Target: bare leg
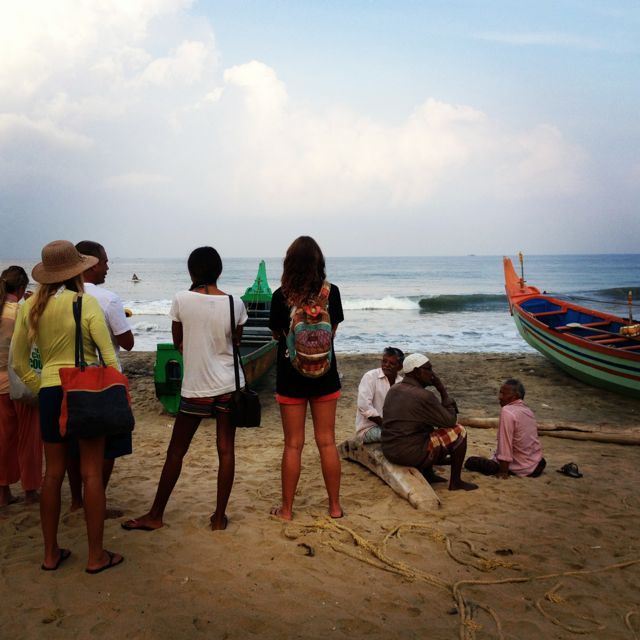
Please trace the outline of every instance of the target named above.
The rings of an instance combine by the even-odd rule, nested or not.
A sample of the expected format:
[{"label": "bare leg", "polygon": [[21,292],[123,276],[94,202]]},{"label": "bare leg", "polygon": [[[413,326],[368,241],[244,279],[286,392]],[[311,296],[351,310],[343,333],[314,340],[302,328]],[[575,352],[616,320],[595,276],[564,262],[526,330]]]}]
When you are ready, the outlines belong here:
[{"label": "bare leg", "polygon": [[71,455],[69,455],[67,460],[66,467],[71,495],[71,505],[70,509],[72,512],[83,508],[82,481],[80,467],[80,460]]},{"label": "bare leg", "polygon": [[449,486],[449,491],[460,490],[465,490],[467,491],[477,489],[478,485],[468,482],[462,481],[461,476],[461,472],[467,448],[467,439],[466,436],[454,443],[454,447],[451,451],[451,470]]},{"label": "bare leg", "polygon": [[137,529],[148,530],[157,529],[163,526],[163,515],[169,499],[181,472],[183,459],[187,452],[193,437],[198,428],[201,421],[201,417],[178,413],[174,425],[171,439],[154,501],[150,511],[142,516],[122,523],[125,529]]},{"label": "bare leg", "polygon": [[291,520],[293,516],[293,504],[301,470],[301,457],[305,439],[306,403],[295,405],[280,405],[280,409],[284,434],[284,447],[282,459],[281,477],[282,485],[282,505],[272,510],[272,514],[286,520]]},{"label": "bare leg", "polygon": [[121,556],[116,553],[111,560],[103,546],[103,541],[105,506],[106,501],[102,474],[103,470],[105,437],[79,439],[80,457],[80,468],[84,491],[84,509],[88,541],[88,559],[86,568],[90,570],[99,568],[110,562],[115,565]]},{"label": "bare leg", "polygon": [[328,401],[311,401],[311,409],[314,427],[314,435],[319,452],[323,476],[329,500],[329,515],[335,518],[343,516],[343,511],[341,507],[339,498],[341,475],[341,466],[340,459],[335,442],[335,419],[337,403],[337,399]]},{"label": "bare leg", "polygon": [[53,567],[58,563],[60,556],[60,549],[58,545],[57,536],[60,512],[61,498],[60,492],[66,469],[66,443],[44,443],[45,460],[46,464],[45,473],[42,489],[40,504],[41,525],[44,539],[44,556],[43,567]]},{"label": "bare leg", "polygon": [[235,436],[236,428],[231,425],[229,413],[217,413],[217,428],[216,441],[219,464],[217,483],[217,492],[216,509],[210,520],[212,530],[225,530],[227,525],[226,509],[234,481],[235,467]]}]

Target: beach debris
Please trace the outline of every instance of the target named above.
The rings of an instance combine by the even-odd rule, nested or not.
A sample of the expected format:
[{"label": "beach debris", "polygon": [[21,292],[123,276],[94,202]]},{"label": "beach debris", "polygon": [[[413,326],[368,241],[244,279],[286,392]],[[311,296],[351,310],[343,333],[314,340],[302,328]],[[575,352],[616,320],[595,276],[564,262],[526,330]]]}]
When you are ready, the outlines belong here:
[{"label": "beach debris", "polygon": [[510,556],[514,553],[512,549],[508,548],[503,548],[505,549],[499,549],[495,550],[495,554],[502,556]]},{"label": "beach debris", "polygon": [[57,608],[50,611],[41,621],[44,624],[50,624],[58,621],[62,619],[65,615],[65,610]]},{"label": "beach debris", "polygon": [[298,543],[297,547],[301,547],[306,550],[305,555],[310,557],[314,557],[315,555],[315,549],[310,545],[306,543]]}]

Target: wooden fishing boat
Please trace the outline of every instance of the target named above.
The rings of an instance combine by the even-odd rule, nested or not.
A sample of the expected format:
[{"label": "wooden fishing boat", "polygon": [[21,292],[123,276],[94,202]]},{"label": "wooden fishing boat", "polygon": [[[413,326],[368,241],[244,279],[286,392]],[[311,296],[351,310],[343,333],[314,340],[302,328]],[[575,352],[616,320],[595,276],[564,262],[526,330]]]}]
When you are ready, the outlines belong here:
[{"label": "wooden fishing boat", "polygon": [[[265,263],[261,260],[255,281],[241,297],[247,310],[248,320],[244,327],[240,350],[241,359],[246,376],[247,383],[254,386],[266,375],[274,363],[277,355],[277,342],[273,340],[268,325],[272,293],[267,280]],[[168,413],[173,414],[177,413],[179,407],[183,368],[182,354],[170,343],[157,344],[157,353],[154,374],[156,395]]]},{"label": "wooden fishing boat", "polygon": [[608,313],[597,311],[542,293],[535,287],[526,285],[524,278],[518,276],[510,259],[504,256],[505,287],[511,314],[518,330],[527,343],[571,375],[589,384],[640,398],[640,334],[640,327],[629,320]]},{"label": "wooden fishing boat", "polygon": [[265,261],[260,261],[257,276],[252,286],[247,288],[242,298],[247,310],[248,320],[244,327],[240,350],[241,357],[248,383],[254,385],[263,378],[275,362],[277,351],[277,341],[273,340],[268,324],[272,294],[267,279]]}]

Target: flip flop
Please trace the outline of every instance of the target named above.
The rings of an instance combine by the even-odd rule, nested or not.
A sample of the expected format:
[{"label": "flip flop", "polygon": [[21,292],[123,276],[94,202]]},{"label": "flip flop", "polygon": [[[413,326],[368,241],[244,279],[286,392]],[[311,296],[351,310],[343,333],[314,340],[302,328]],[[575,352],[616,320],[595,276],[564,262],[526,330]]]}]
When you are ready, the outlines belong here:
[{"label": "flip flop", "polygon": [[114,561],[116,554],[107,550],[105,550],[109,558],[108,563],[98,568],[94,569],[85,569],[86,573],[94,575],[116,566],[120,564],[124,561],[124,557],[122,555],[118,561]]},{"label": "flip flop", "polygon": [[139,521],[135,519],[132,519],[121,523],[121,528],[127,531],[155,531],[161,527],[156,527],[156,528],[145,525],[139,524]]},{"label": "flip flop", "polygon": [[571,462],[564,465],[556,472],[561,473],[569,477],[578,478],[583,477],[583,474],[579,472],[578,465],[572,462]]},{"label": "flip flop", "polygon": [[59,549],[59,554],[58,559],[56,563],[53,567],[48,567],[41,563],[41,570],[46,571],[54,571],[58,569],[63,562],[69,558],[71,554],[71,550],[67,549]]}]

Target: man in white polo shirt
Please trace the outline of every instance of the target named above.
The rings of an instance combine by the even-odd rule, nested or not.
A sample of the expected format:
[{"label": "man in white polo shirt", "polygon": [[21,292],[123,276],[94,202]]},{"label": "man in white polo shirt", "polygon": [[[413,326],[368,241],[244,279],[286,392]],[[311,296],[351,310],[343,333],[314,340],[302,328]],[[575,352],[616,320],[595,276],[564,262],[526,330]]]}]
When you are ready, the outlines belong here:
[{"label": "man in white polo shirt", "polygon": [[[98,263],[83,273],[85,292],[91,295],[97,299],[104,313],[117,357],[121,348],[130,351],[134,345],[134,337],[127,319],[122,302],[116,294],[101,286],[105,281],[106,275],[109,269],[107,252],[102,245],[96,242],[86,240],[77,243],[76,247],[80,253],[98,258]],[[103,478],[105,491],[108,483],[117,457],[132,454],[132,441],[131,432],[107,437],[105,444],[105,457],[103,471]],[[70,455],[70,460],[67,468],[72,497],[71,511],[83,506],[79,465],[79,460],[76,455]],[[107,517],[119,517],[123,514],[117,510],[108,509]]]},{"label": "man in white polo shirt", "polygon": [[403,379],[398,375],[403,366],[404,354],[401,350],[393,347],[388,347],[384,349],[380,367],[369,371],[364,374],[359,385],[357,403],[357,407],[355,423],[356,436],[365,443],[381,442],[382,410],[387,393],[392,386]]}]

